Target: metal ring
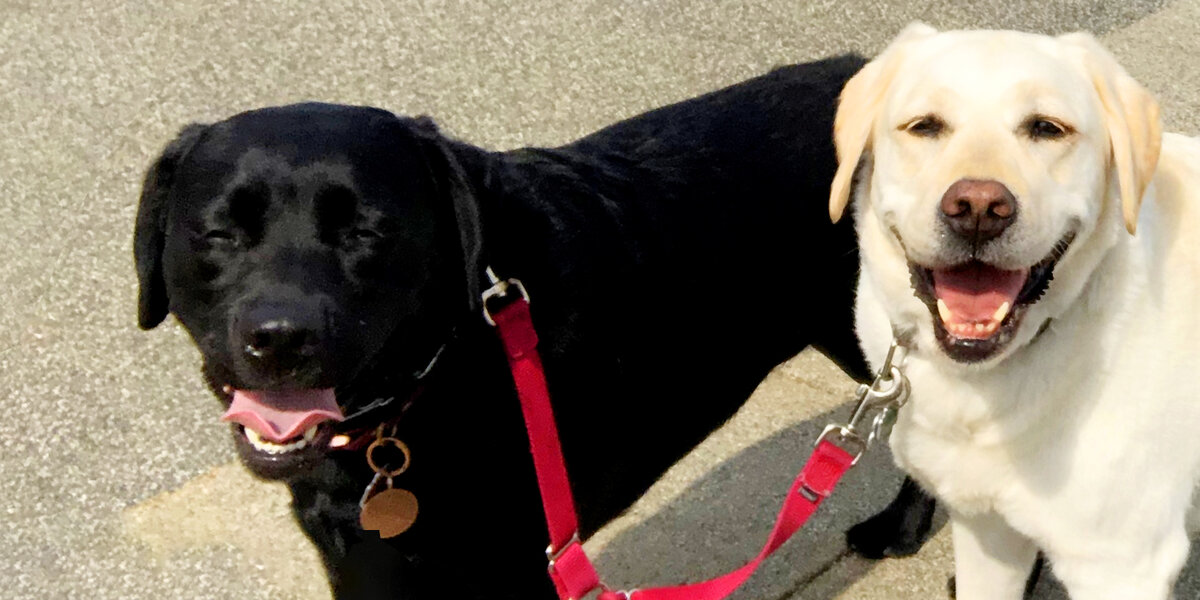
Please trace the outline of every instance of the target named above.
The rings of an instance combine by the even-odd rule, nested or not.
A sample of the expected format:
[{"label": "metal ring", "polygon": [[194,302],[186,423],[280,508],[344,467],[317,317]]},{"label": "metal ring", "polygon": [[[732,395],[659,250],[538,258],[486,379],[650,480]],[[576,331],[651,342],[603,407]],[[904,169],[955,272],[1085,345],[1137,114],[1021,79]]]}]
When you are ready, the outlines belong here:
[{"label": "metal ring", "polygon": [[[882,402],[889,402],[901,397],[906,391],[906,382],[902,373],[897,366],[891,366],[889,371],[886,376],[881,372],[877,378],[873,381],[868,390],[867,395],[871,398],[870,403],[875,404]],[[887,387],[879,387],[879,386],[887,384]]]},{"label": "metal ring", "polygon": [[[411,453],[407,445],[398,439],[393,437],[380,437],[371,443],[366,450],[366,456],[368,464],[377,474],[381,474],[387,477],[393,477],[403,473],[408,469],[411,463]],[[373,452],[385,443],[390,443],[396,446],[402,453],[405,459],[403,463],[399,468],[392,470],[383,469],[378,466],[373,459]]]},{"label": "metal ring", "polygon": [[377,485],[383,473],[377,471],[361,497],[358,505],[360,509],[364,508],[367,501],[371,493]]}]

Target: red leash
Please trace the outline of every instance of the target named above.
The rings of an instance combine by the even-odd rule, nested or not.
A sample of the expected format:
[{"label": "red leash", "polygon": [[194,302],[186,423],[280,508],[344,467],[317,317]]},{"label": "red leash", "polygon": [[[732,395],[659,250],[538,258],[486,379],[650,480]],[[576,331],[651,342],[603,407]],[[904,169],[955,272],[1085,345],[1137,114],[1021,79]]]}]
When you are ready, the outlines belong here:
[{"label": "red leash", "polygon": [[[503,342],[520,400],[529,438],[551,542],[547,549],[548,571],[561,600],[576,600],[599,588],[598,600],[722,600],[747,580],[763,561],[793,535],[809,518],[866,449],[870,440],[881,435],[881,427],[890,426],[882,417],[890,406],[898,408],[907,392],[906,383],[896,367],[891,366],[892,352],[882,371],[892,377],[877,379],[875,385],[859,387],[860,404],[850,424],[845,426],[831,425],[821,435],[812,454],[791,487],[771,533],[758,556],[740,568],[721,576],[699,583],[626,592],[612,590],[605,586],[585,553],[579,537],[576,512],[553,414],[529,308],[528,296],[518,280],[499,281],[483,295],[485,318],[496,327]],[[871,437],[866,440],[859,436],[854,426],[869,408],[886,408],[876,419]],[[522,295],[492,315],[486,306],[489,299],[507,295],[511,285]],[[892,389],[880,392],[877,387],[879,381],[896,381]],[[834,438],[856,449],[853,453],[833,443]]]}]

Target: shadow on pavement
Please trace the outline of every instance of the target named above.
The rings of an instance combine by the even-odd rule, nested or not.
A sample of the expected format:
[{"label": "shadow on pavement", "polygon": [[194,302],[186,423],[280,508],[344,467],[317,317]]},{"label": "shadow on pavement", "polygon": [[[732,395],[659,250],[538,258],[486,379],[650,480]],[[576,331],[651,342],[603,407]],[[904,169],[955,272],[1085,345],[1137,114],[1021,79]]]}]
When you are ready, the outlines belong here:
[{"label": "shadow on pavement", "polygon": [[[667,585],[713,577],[738,567],[757,554],[769,532],[787,490],[811,450],[813,442],[827,423],[848,418],[849,402],[832,411],[787,428],[738,453],[700,477],[666,507],[616,536],[597,557],[598,567],[615,587]],[[872,570],[874,562],[849,556],[843,536],[846,529],[886,505],[898,488],[902,477],[884,446],[873,448],[845,478],[807,525],[762,566],[735,598],[785,598],[803,590],[810,582],[823,577],[834,563],[855,561],[853,567],[837,570],[849,574],[841,585],[834,585],[820,598],[833,598],[843,588]]]},{"label": "shadow on pavement", "polygon": [[[791,426],[751,446],[702,475],[663,508],[615,536],[596,557],[597,566],[611,586],[621,589],[677,584],[711,578],[738,567],[757,554],[769,532],[786,491],[810,451],[814,440],[828,422],[844,420],[850,409],[849,402],[809,420]],[[771,557],[733,599],[828,600],[859,597],[857,593],[842,595],[854,584],[885,563],[854,556],[846,547],[843,533],[851,526],[886,505],[897,490],[903,475],[893,464],[887,447],[877,445],[859,462],[803,529]],[[921,578],[921,590],[941,592],[930,598],[948,598],[946,582],[954,569],[947,542],[938,550],[932,542],[917,556],[933,560],[893,559],[906,579]],[[1200,597],[1200,553],[1193,552],[1175,591],[1180,598]],[[1034,592],[1032,600],[1069,600],[1066,593],[1047,568]],[[934,535],[942,531],[948,520],[940,509],[934,524]],[[870,587],[882,587],[877,597],[888,597],[886,580]]]}]

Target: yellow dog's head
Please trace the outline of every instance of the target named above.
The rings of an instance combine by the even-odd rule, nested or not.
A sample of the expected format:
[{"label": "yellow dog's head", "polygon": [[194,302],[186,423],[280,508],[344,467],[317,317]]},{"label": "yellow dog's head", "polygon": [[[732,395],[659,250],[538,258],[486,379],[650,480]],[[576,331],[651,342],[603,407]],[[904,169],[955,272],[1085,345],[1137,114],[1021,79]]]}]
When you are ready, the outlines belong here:
[{"label": "yellow dog's head", "polygon": [[1052,37],[1005,31],[958,31],[941,33],[918,23],[907,28],[881,55],[862,69],[844,88],[836,119],[835,137],[840,163],[831,191],[830,214],[837,221],[855,193],[865,275],[887,305],[892,326],[931,346],[934,339],[950,360],[972,363],[998,359],[1031,340],[1041,326],[1072,303],[1103,255],[1127,231],[1135,232],[1141,198],[1156,168],[1161,136],[1157,104],[1089,34]]}]

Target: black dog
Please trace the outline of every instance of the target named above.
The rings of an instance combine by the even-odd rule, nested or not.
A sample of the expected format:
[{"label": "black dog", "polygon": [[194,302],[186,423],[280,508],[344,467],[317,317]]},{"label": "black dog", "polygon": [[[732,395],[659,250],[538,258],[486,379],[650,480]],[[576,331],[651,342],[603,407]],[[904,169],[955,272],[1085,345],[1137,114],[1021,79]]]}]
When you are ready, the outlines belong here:
[{"label": "black dog", "polygon": [[[140,286],[139,325],[152,329],[171,311],[191,334],[203,357],[205,376],[227,412],[242,460],[259,476],[287,480],[299,522],[320,549],[339,598],[552,598],[543,551],[548,540],[517,400],[500,344],[479,311],[486,265],[527,287],[585,537],[626,508],[672,464],[737,410],[770,368],[811,344],[823,350],[859,380],[867,374],[852,331],[852,297],[859,265],[852,223],[829,224],[825,201],[836,162],[830,136],[835,102],[843,83],[864,63],[854,56],[783,68],[720,91],[634,117],[563,147],[494,153],[444,138],[428,120],[398,117],[378,109],[312,104],[257,110],[211,125],[190,125],[169,145],[147,174],[138,215],[135,250]],[[412,466],[393,483],[416,494],[421,509],[413,529],[387,541],[358,527],[359,505],[373,474],[360,446],[381,423],[412,448]]]}]

